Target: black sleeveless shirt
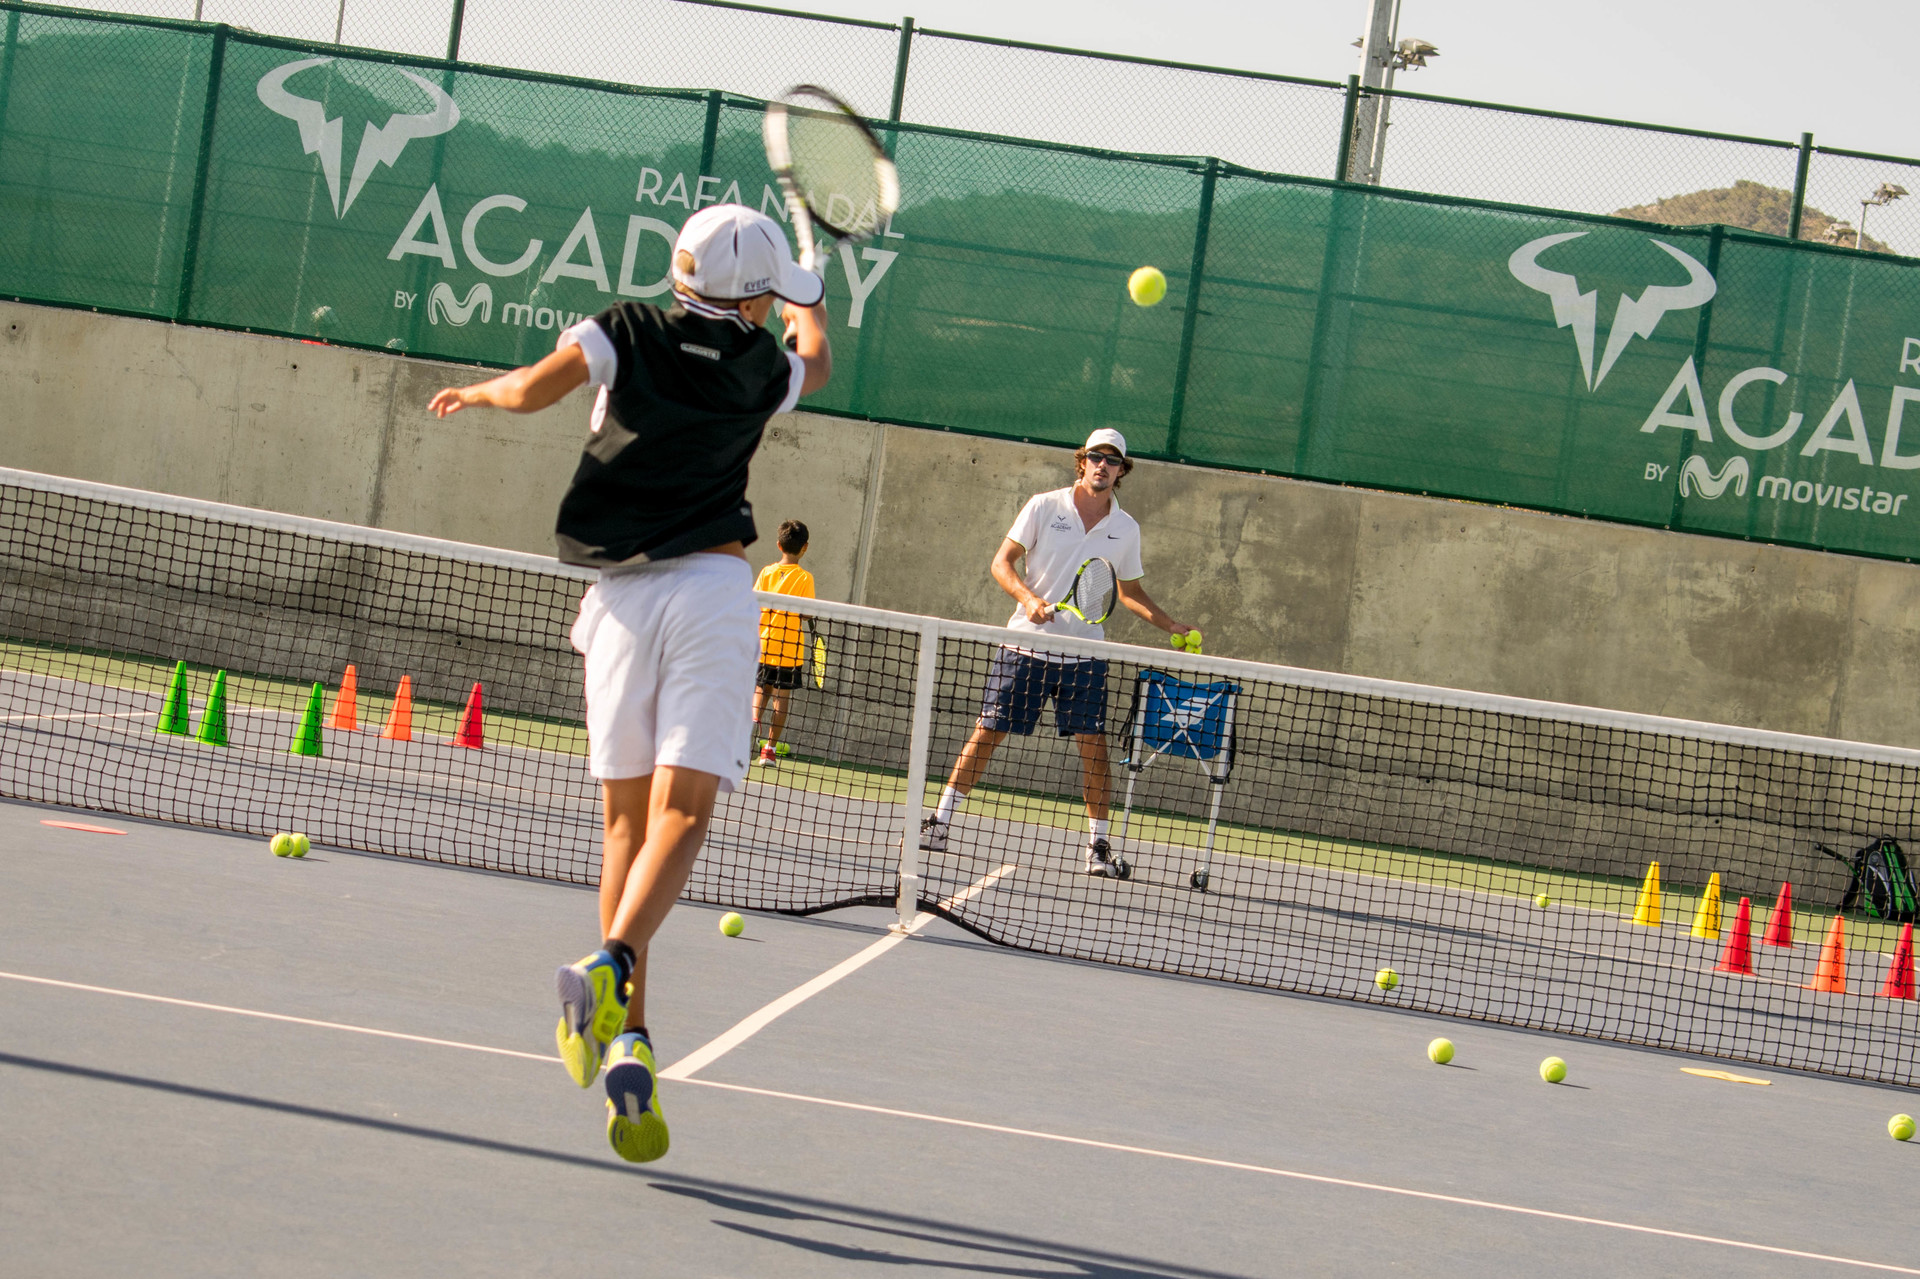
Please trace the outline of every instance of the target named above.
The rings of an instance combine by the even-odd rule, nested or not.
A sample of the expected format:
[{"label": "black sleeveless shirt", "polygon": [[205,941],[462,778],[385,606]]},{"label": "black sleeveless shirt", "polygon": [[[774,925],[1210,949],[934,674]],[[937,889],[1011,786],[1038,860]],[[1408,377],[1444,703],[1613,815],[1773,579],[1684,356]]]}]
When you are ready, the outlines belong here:
[{"label": "black sleeveless shirt", "polygon": [[594,318],[617,353],[617,370],[595,407],[592,433],[559,511],[556,530],[559,559],[568,564],[601,567],[665,559],[736,540],[749,545],[758,537],[746,493],[750,462],[769,418],[785,400],[794,372],[783,347],[766,328],[746,325],[731,312],[694,313],[678,302],[669,310],[623,301]]}]

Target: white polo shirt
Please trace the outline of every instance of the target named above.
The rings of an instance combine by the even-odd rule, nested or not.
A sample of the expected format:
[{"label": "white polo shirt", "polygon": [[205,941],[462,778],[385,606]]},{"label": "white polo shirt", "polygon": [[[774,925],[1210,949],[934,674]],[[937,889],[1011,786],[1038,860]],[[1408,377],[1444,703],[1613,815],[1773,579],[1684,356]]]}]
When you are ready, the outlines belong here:
[{"label": "white polo shirt", "polygon": [[[1071,486],[1032,496],[1016,518],[1005,537],[1026,548],[1024,580],[1032,591],[1050,604],[1065,597],[1084,561],[1097,556],[1111,561],[1121,582],[1143,577],[1139,524],[1121,509],[1113,493],[1109,513],[1091,528],[1084,527],[1074,503]],[[1082,621],[1069,613],[1056,612],[1046,625],[1034,625],[1023,608],[1016,608],[1007,626],[1015,631],[1103,639],[1103,627]]]}]

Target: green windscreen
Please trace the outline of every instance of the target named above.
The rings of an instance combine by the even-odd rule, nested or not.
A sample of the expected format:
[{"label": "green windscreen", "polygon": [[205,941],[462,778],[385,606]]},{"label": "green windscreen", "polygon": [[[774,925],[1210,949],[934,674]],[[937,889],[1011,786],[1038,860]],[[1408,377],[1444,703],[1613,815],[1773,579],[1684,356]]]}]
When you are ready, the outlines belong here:
[{"label": "green windscreen", "polygon": [[[1256,173],[1196,158],[1109,154],[901,125],[883,129],[903,174],[904,206],[884,235],[838,254],[826,271],[836,376],[808,405],[819,410],[1065,445],[1109,425],[1149,456],[1899,558],[1920,557],[1920,382],[1920,283],[1915,264],[1721,228],[1671,228]],[[0,294],[500,366],[537,359],[566,325],[624,298],[664,302],[671,237],[695,208],[730,199],[784,217],[759,139],[760,103],[713,93],[644,90],[337,52],[212,26],[93,19],[0,2]],[[1157,308],[1134,307],[1124,282],[1143,263],[1164,269],[1170,290]]]}]

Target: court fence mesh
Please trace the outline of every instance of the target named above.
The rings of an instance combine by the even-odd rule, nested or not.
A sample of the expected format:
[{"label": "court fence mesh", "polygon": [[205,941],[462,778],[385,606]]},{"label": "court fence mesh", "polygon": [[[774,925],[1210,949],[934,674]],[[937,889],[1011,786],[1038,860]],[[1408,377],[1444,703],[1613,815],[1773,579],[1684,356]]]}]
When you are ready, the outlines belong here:
[{"label": "court fence mesh", "polygon": [[[688,897],[731,907],[802,914],[862,904],[936,913],[995,943],[1055,955],[1907,1085],[1920,1084],[1920,1001],[1875,993],[1911,984],[1912,950],[1893,911],[1847,900],[1850,853],[1882,837],[1915,841],[1920,753],[1106,644],[1049,639],[1047,674],[1104,710],[1098,732],[1062,738],[1050,713],[1006,739],[938,847],[923,850],[918,832],[1017,637],[992,627],[781,596],[762,599],[803,616],[806,655],[780,757],[722,799]],[[301,829],[318,844],[589,884],[598,876],[599,794],[587,768],[579,661],[567,635],[590,574],[524,555],[21,472],[0,470],[0,793],[10,798],[261,835]],[[1086,873],[1088,795],[1105,800],[1125,879]]]}]

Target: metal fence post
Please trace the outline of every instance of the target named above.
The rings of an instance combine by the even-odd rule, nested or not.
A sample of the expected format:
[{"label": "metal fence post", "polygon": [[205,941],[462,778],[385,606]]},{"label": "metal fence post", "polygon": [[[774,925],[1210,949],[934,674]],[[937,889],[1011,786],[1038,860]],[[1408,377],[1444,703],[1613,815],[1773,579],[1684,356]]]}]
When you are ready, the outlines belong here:
[{"label": "metal fence post", "polygon": [[1180,460],[1179,449],[1199,301],[1210,233],[1210,226],[1219,162],[1217,158],[1209,157],[1205,165],[1196,224],[1195,242],[1189,269],[1186,307],[1177,359],[1165,453],[1174,460]]},{"label": "metal fence post", "polygon": [[446,60],[451,62],[458,60],[462,34],[465,0],[453,0],[450,22],[446,56]]},{"label": "metal fence post", "polygon": [[908,68],[915,23],[914,17],[908,16],[902,19],[899,38],[895,73],[888,119],[893,123],[899,123],[901,116]]},{"label": "metal fence post", "polygon": [[931,716],[939,657],[939,622],[930,617],[921,622],[914,697],[910,723],[908,767],[900,828],[901,836],[896,928],[909,929],[918,911],[921,881],[920,822],[924,804],[930,740]]},{"label": "metal fence post", "polygon": [[717,143],[717,134],[723,94],[718,90],[709,90],[707,94],[707,105],[699,169],[699,176],[708,175],[711,171]]},{"label": "metal fence post", "polygon": [[3,46],[0,55],[0,139],[4,138],[5,121],[12,83],[16,49],[18,40],[19,12],[9,10],[7,19]]},{"label": "metal fence post", "polygon": [[1813,135],[1809,132],[1803,132],[1800,139],[1794,187],[1787,235],[1790,240],[1799,240],[1813,147]]},{"label": "metal fence post", "polygon": [[1342,182],[1349,181],[1353,145],[1356,126],[1359,94],[1359,75],[1348,75],[1345,93],[1342,128],[1334,179]]},{"label": "metal fence post", "polygon": [[215,26],[195,178],[189,205],[189,219],[185,235],[180,280],[174,313],[175,322],[185,322],[190,311],[194,273],[197,265],[197,252],[202,226],[225,50],[230,30],[226,23]]}]

